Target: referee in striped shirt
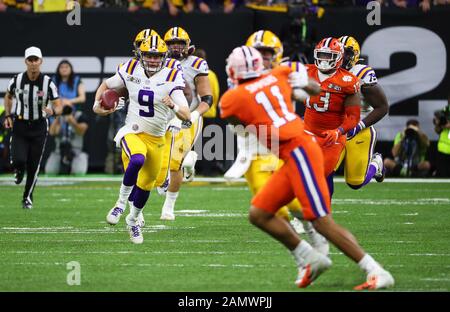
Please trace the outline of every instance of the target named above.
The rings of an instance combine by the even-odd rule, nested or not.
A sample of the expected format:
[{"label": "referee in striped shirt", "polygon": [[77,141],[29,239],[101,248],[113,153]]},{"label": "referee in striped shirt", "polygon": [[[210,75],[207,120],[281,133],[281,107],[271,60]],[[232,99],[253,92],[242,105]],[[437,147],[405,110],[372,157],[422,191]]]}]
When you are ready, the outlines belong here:
[{"label": "referee in striped shirt", "polygon": [[41,50],[36,47],[31,47],[25,50],[25,63],[27,68],[26,72],[20,73],[13,77],[8,84],[4,102],[6,116],[5,117],[4,125],[6,129],[12,128],[10,153],[12,166],[15,172],[15,183],[20,184],[23,179],[26,170],[27,175],[25,189],[23,194],[22,207],[28,209],[32,209],[33,190],[36,183],[41,161],[45,146],[48,130],[48,123],[46,117],[62,110],[56,85],[51,81],[50,77],[41,73],[40,68],[43,62]]}]

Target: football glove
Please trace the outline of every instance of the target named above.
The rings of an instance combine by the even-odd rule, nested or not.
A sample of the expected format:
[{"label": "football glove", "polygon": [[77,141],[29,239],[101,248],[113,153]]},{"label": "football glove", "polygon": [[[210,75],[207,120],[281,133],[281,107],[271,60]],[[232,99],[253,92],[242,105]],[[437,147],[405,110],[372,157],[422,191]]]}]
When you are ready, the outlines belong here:
[{"label": "football glove", "polygon": [[120,97],[117,105],[115,109],[115,111],[120,110],[124,108],[126,103],[125,97]]},{"label": "football glove", "polygon": [[323,132],[322,134],[325,140],[325,146],[329,146],[335,144],[338,140],[340,135],[342,135],[342,132],[338,129],[334,129],[332,130],[328,130]]},{"label": "football glove", "polygon": [[347,140],[350,140],[355,136],[361,131],[367,127],[363,121],[360,121],[357,126],[347,132]]}]

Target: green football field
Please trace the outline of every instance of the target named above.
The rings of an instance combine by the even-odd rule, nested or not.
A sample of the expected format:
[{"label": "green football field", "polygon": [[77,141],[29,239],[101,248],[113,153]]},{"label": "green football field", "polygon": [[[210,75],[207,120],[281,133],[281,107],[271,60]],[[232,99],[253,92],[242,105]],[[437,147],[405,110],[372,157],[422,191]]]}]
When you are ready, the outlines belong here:
[{"label": "green football field", "polygon": [[[246,216],[251,195],[244,184],[228,185],[223,184],[185,185],[177,203],[177,219],[171,222],[158,220],[164,198],[152,193],[145,210],[146,223],[143,245],[133,245],[129,240],[124,221],[113,227],[106,224],[105,215],[115,202],[120,182],[107,182],[37,183],[33,210],[22,210],[20,200],[23,188],[3,182],[0,186],[0,291],[301,291],[350,291],[354,286],[363,282],[365,277],[357,266],[334,248],[331,249],[332,267],[306,290],[300,290],[295,287],[296,267],[292,257],[281,245],[249,223]],[[363,247],[388,269],[396,279],[395,291],[450,291],[450,183],[372,183],[360,191],[352,190],[342,183],[337,183],[333,204],[334,218],[356,235]],[[67,278],[74,275],[69,263],[75,261],[80,264],[80,285],[68,285]]]}]

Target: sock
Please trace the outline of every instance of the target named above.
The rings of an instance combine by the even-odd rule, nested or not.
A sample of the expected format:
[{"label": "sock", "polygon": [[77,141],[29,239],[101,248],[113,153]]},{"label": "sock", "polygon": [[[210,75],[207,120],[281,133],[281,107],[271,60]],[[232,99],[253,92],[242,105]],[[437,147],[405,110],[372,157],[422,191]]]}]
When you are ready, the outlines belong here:
[{"label": "sock", "polygon": [[380,269],[381,269],[381,267],[369,254],[365,254],[363,258],[358,262],[359,267],[367,273],[369,273],[375,270]]},{"label": "sock", "polygon": [[133,202],[134,200],[134,198],[136,190],[136,186],[133,186],[133,188],[128,198],[128,201]]},{"label": "sock", "polygon": [[172,192],[168,191],[166,195],[166,198],[163,206],[163,210],[164,212],[173,213],[176,200],[178,196],[179,192]]},{"label": "sock", "polygon": [[309,243],[304,240],[301,240],[301,241],[294,250],[291,251],[292,254],[296,262],[298,267],[302,267],[305,263],[305,259],[313,250],[313,249]]},{"label": "sock", "polygon": [[119,207],[123,209],[125,209],[127,201],[128,198],[131,192],[132,192],[133,186],[127,186],[122,183],[121,188],[120,186],[119,198],[116,204]]},{"label": "sock", "polygon": [[134,196],[133,205],[134,207],[140,210],[143,209],[149,197],[150,193],[150,191],[147,191],[142,189],[137,186],[136,185],[135,190],[136,188]]},{"label": "sock", "polygon": [[144,163],[145,159],[144,155],[140,154],[135,154],[131,156],[129,164],[125,172],[119,194],[118,204],[120,208],[121,205],[123,209],[126,205],[127,200],[132,192],[133,187],[136,183],[138,174],[140,170]]},{"label": "sock", "polygon": [[334,192],[334,185],[333,181],[334,173],[332,173],[326,178],[329,190],[330,198],[330,200]]}]

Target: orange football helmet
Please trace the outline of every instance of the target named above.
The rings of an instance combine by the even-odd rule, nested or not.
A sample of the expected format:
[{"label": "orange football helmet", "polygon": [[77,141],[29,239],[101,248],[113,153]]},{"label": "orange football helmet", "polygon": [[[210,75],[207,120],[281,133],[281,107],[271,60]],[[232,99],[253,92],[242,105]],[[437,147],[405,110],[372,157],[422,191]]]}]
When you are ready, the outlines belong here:
[{"label": "orange football helmet", "polygon": [[339,68],[343,62],[344,50],[344,46],[337,38],[329,37],[321,40],[316,46],[314,52],[315,65],[320,71],[325,72]]}]

